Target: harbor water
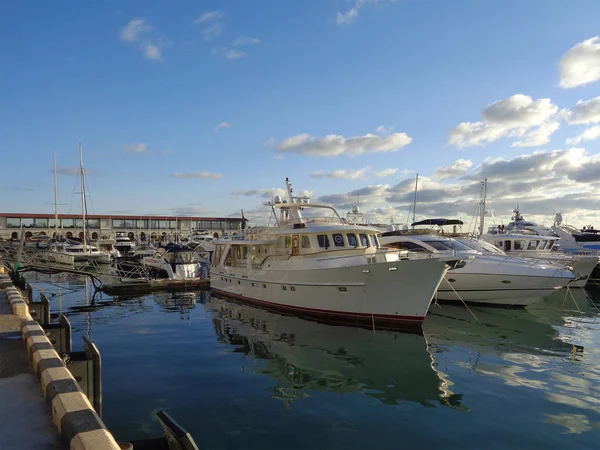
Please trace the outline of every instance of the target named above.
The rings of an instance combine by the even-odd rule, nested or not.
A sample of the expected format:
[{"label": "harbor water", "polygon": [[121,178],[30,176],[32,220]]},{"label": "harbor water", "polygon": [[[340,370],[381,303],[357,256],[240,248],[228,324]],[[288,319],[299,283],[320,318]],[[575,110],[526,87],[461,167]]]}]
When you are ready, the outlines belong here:
[{"label": "harbor water", "polygon": [[401,448],[488,449],[525,448],[532,449],[599,448],[600,433],[600,313],[588,294],[600,304],[600,289],[561,291],[525,309],[471,307],[471,312],[461,305],[434,305],[423,326],[423,335],[327,325],[282,315],[219,298],[207,292],[159,293],[135,297],[110,297],[93,293],[91,284],[74,275],[26,275],[35,290],[50,296],[52,312],[63,312],[72,323],[74,351],[81,349],[81,336],[89,336],[101,351],[103,367],[103,420],[118,440],[153,438],[162,432],[154,417],[156,411],[164,409],[191,433],[201,449],[397,449]]}]

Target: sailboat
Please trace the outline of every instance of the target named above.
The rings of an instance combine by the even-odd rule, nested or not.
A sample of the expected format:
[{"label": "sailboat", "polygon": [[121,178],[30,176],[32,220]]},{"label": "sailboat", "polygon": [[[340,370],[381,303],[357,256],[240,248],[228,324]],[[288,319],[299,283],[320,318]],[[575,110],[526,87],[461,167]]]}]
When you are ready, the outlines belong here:
[{"label": "sailboat", "polygon": [[109,252],[100,251],[97,247],[88,244],[87,239],[86,217],[87,213],[84,172],[83,165],[81,142],[79,145],[80,167],[79,173],[80,175],[81,195],[82,215],[82,220],[83,228],[81,244],[73,244],[65,246],[61,249],[62,252],[73,256],[75,263],[92,263],[109,264],[111,258]]}]

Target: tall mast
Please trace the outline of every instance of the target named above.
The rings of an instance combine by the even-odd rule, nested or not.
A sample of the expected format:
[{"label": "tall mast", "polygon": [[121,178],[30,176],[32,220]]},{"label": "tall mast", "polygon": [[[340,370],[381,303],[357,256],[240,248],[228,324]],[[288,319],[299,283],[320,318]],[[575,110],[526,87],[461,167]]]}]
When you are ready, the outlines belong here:
[{"label": "tall mast", "polygon": [[57,153],[53,152],[54,174],[54,205],[55,227],[55,239],[58,239],[59,234],[58,231],[58,213],[57,190],[57,181],[56,158],[56,154]]},{"label": "tall mast", "polygon": [[487,186],[487,179],[486,177],[482,183],[482,188],[480,204],[480,212],[479,235],[480,239],[484,232],[484,226],[486,210],[485,211],[486,206]]},{"label": "tall mast", "polygon": [[414,223],[416,220],[416,206],[417,200],[418,180],[418,172],[416,175],[415,188],[414,192],[413,209],[413,218],[412,222]]},{"label": "tall mast", "polygon": [[82,217],[83,223],[83,232],[82,236],[83,252],[86,252],[86,219],[85,196],[85,192],[84,173],[82,155],[82,150],[81,143],[79,143],[80,168],[81,188]]}]

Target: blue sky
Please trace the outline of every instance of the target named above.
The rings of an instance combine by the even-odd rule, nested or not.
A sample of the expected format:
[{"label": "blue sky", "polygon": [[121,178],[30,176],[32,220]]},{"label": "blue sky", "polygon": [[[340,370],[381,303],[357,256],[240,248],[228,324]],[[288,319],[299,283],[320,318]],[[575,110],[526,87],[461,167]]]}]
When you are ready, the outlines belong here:
[{"label": "blue sky", "polygon": [[[96,213],[231,215],[243,208],[251,213],[289,176],[296,188],[337,204],[343,214],[361,191],[361,206],[375,218],[406,215],[405,186],[417,171],[423,179],[422,216],[471,213],[477,179],[490,173],[490,197],[496,200],[495,215],[508,216],[515,201],[544,218],[556,208],[581,221],[595,220],[599,205],[594,188],[600,179],[599,139],[570,140],[586,130],[594,138],[600,118],[593,102],[576,121],[576,102],[594,100],[600,93],[600,41],[589,41],[584,50],[565,55],[577,45],[600,35],[600,3],[596,1],[555,1],[289,0],[189,1],[185,2],[129,1],[77,2],[2,2],[0,8],[0,142],[5,172],[0,183],[0,210],[12,212],[52,212],[52,151],[56,151],[61,172],[78,165],[77,143],[82,142],[91,202]],[[60,202],[77,213],[76,178],[63,172],[59,178]],[[511,177],[497,170],[499,158]],[[514,188],[521,181],[538,182]],[[474,124],[456,131],[460,123]]]}]

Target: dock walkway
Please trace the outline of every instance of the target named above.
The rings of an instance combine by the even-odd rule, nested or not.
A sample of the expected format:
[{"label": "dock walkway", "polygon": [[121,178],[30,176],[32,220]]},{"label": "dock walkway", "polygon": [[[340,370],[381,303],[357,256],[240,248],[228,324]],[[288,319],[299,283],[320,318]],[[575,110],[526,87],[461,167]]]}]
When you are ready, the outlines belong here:
[{"label": "dock walkway", "polygon": [[41,393],[39,379],[33,371],[28,357],[26,348],[21,337],[21,324],[24,319],[13,314],[7,297],[4,291],[0,290],[0,449],[21,450],[61,450],[69,447],[60,439],[59,433],[52,423],[52,417],[44,398]]}]

